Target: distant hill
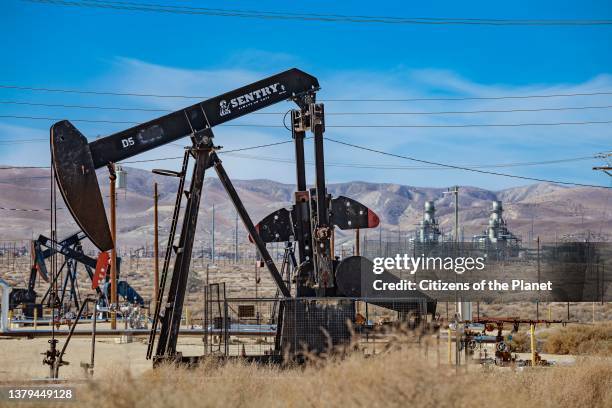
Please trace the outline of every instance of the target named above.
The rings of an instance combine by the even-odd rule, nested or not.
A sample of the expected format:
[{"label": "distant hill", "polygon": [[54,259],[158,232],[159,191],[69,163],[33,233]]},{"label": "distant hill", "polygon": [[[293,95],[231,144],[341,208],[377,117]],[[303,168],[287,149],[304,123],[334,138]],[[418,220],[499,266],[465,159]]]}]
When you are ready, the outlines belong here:
[{"label": "distant hill", "polygon": [[[506,220],[514,233],[528,239],[533,224],[534,237],[539,234],[543,240],[566,234],[579,234],[589,231],[596,234],[612,234],[612,201],[609,191],[603,189],[570,187],[542,183],[496,191],[467,186],[460,187],[460,222],[466,239],[485,229],[492,199],[504,202]],[[414,187],[405,185],[355,181],[329,185],[329,192],[334,195],[345,195],[360,201],[374,210],[381,217],[383,235],[411,234],[422,217],[424,201],[433,200],[438,210],[437,216],[443,229],[447,232],[452,229],[454,212],[452,196],[444,193],[447,189]],[[0,208],[43,209],[37,212],[1,210],[0,240],[25,240],[49,230],[49,219],[50,182],[48,170],[34,169],[18,169],[0,171]],[[160,220],[162,237],[166,236],[175,199],[177,179],[153,175],[147,171],[128,167],[128,189],[118,193],[118,226],[120,247],[140,247],[153,241],[153,183],[158,182],[160,197]],[[196,245],[209,246],[213,204],[215,205],[216,239],[220,244],[233,242],[235,212],[218,179],[206,178],[198,229],[199,238]],[[295,186],[268,180],[234,180],[235,187],[255,222],[279,207],[290,205]],[[77,229],[66,210],[58,211],[59,237],[66,235]],[[106,171],[102,170],[98,174],[104,195],[108,196],[108,179]],[[338,241],[350,239],[352,235],[339,233]],[[245,242],[246,234],[240,224],[240,241]],[[58,207],[65,207],[58,194]]]}]

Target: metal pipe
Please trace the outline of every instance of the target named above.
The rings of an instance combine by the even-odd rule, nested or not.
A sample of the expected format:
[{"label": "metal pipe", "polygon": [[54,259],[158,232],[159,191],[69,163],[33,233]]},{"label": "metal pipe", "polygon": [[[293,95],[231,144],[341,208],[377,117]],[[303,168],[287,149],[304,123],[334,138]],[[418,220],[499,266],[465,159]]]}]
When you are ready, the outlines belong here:
[{"label": "metal pipe", "polygon": [[109,166],[110,174],[109,178],[110,182],[110,211],[111,237],[113,245],[111,252],[111,328],[116,330],[117,322],[116,317],[117,297],[117,267],[116,238],[116,203],[115,182],[116,178],[115,169],[115,164],[111,163]]},{"label": "metal pipe", "polygon": [[[0,338],[48,338],[51,334],[51,329],[40,329],[36,331],[29,329],[14,329],[10,331],[0,334]],[[275,330],[267,330],[263,328],[255,330],[246,330],[236,329],[228,330],[229,336],[237,336],[246,337],[250,336],[261,337],[269,337],[275,335]],[[96,337],[117,337],[126,334],[125,329],[110,330],[112,329],[96,329]],[[190,336],[201,337],[206,334],[206,330],[202,328],[192,329],[186,329],[182,328],[179,332],[180,337]],[[150,333],[150,329],[130,329],[129,332],[133,337],[146,338]],[[74,330],[72,337],[84,337],[91,338],[92,333],[91,329],[85,330]],[[70,330],[55,330],[55,336],[58,338],[68,336]],[[209,329],[208,335],[223,333],[224,330],[217,331]],[[209,325],[211,321],[209,318]]]},{"label": "metal pipe", "polygon": [[92,328],[91,351],[89,368],[89,372],[92,377],[93,375],[94,366],[95,358],[95,348],[97,320],[97,312],[96,308],[97,306],[97,302],[95,302],[94,305],[93,319]]},{"label": "metal pipe", "polygon": [[63,366],[63,357],[72,337],[72,336],[79,321],[88,302],[93,300],[88,298],[83,301],[75,320],[71,326],[66,340],[58,356],[54,361],[53,368],[52,366],[53,372],[53,378],[58,378],[59,369],[62,364]]}]

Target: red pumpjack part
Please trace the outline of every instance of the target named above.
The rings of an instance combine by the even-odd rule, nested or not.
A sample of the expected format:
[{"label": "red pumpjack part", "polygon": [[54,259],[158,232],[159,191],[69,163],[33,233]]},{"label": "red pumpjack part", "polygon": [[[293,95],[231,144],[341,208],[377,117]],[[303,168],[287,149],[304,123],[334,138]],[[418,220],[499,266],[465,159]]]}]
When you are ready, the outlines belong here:
[{"label": "red pumpjack part", "polygon": [[97,289],[100,285],[100,283],[104,282],[108,270],[110,265],[110,256],[108,252],[101,252],[97,259],[96,267],[94,276],[92,280],[92,289]]}]

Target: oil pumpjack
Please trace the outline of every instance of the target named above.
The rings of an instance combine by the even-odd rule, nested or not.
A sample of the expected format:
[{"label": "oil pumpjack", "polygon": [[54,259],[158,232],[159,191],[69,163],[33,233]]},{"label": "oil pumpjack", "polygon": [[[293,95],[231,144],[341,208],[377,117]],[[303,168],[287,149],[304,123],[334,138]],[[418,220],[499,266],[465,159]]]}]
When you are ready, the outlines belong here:
[{"label": "oil pumpjack", "polygon": [[[351,274],[350,265],[336,260],[332,252],[331,241],[334,228],[348,229],[377,227],[379,221],[378,216],[365,206],[347,197],[332,198],[327,194],[325,182],[323,138],[325,128],[324,105],[316,102],[316,93],[320,88],[317,78],[297,69],[291,69],[117,133],[90,142],[68,121],[57,122],[51,128],[51,146],[53,166],[58,186],[68,209],[81,229],[102,252],[114,248],[95,170],[188,136],[192,145],[185,150],[181,171],[159,170],[154,172],[179,178],[177,195],[148,344],[147,357],[157,363],[165,361],[191,362],[194,358],[183,356],[176,348],[186,290],[205,172],[213,167],[274,281],[283,299],[353,296],[338,289],[337,272],[342,268],[346,276]],[[297,186],[293,208],[276,211],[254,226],[217,153],[221,147],[214,145],[213,127],[286,100],[295,102],[298,108],[291,111],[292,133],[295,147]],[[298,259],[296,292],[292,295],[266,248],[266,242],[297,241]],[[316,175],[314,188],[307,190],[304,155],[304,139],[307,131],[313,132]],[[186,201],[178,243],[175,239],[183,197]],[[188,190],[185,185],[189,159],[195,160]],[[277,335],[278,355],[285,347],[282,336]],[[174,259],[169,288],[165,289],[172,259]],[[309,308],[292,311],[308,316]],[[282,320],[286,309],[281,307],[279,314]]]}]

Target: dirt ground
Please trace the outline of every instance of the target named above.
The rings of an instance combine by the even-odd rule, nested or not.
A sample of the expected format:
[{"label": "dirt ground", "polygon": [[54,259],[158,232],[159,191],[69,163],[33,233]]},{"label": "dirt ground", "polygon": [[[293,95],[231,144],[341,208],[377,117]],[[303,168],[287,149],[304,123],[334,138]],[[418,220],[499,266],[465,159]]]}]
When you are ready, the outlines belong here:
[{"label": "dirt ground", "polygon": [[[47,336],[32,339],[22,338],[0,338],[0,383],[25,381],[43,379],[49,375],[48,366],[42,365],[43,354],[49,347]],[[118,371],[125,372],[135,377],[139,377],[150,370],[152,366],[151,361],[145,359],[147,336],[134,336],[129,343],[121,342],[121,337],[98,337],[96,341],[95,356],[95,378],[103,378]],[[88,378],[79,363],[90,362],[91,339],[87,337],[74,337],[68,347],[65,358],[70,364],[60,368],[60,378],[68,380],[82,380]],[[438,340],[433,335],[426,338],[420,348],[422,353],[429,361],[448,365],[448,342],[443,337]],[[268,337],[266,342],[246,338],[231,338],[230,353],[235,355],[245,352],[249,354],[260,354],[264,348],[271,348],[273,339]],[[179,339],[177,349],[187,356],[199,356],[205,353],[202,338],[198,336],[184,336]],[[388,340],[365,340],[360,341],[360,347],[369,354],[378,354],[387,350]],[[563,365],[570,365],[576,362],[577,357],[573,355],[560,355],[542,354],[542,358]],[[522,359],[530,359],[530,353],[516,353]],[[485,346],[490,357],[494,352],[492,346]],[[58,348],[63,346],[66,337],[60,337]],[[478,370],[478,364],[470,364],[469,370]],[[470,359],[471,363],[480,355],[477,351]],[[454,346],[453,344],[452,359],[454,365]],[[461,359],[465,358],[462,352]]]},{"label": "dirt ground", "polygon": [[[41,355],[49,348],[48,337],[41,337],[32,339],[22,338],[0,338],[0,382],[18,379],[28,380],[47,377],[48,373],[48,366],[43,366],[42,361],[45,356]],[[140,375],[151,368],[151,361],[145,358],[147,347],[147,336],[133,337],[131,343],[121,342],[121,337],[100,337],[96,338],[95,357],[95,375],[103,376],[118,370],[127,371],[136,376]],[[90,362],[91,338],[87,337],[74,337],[70,342],[64,358],[69,364],[60,368],[60,377],[67,379],[78,379],[85,378],[84,368],[80,367],[81,362],[86,363]],[[178,348],[186,355],[202,355],[204,351],[201,337],[184,337],[179,339]],[[58,347],[62,347],[65,341],[65,337],[59,337]]]}]

